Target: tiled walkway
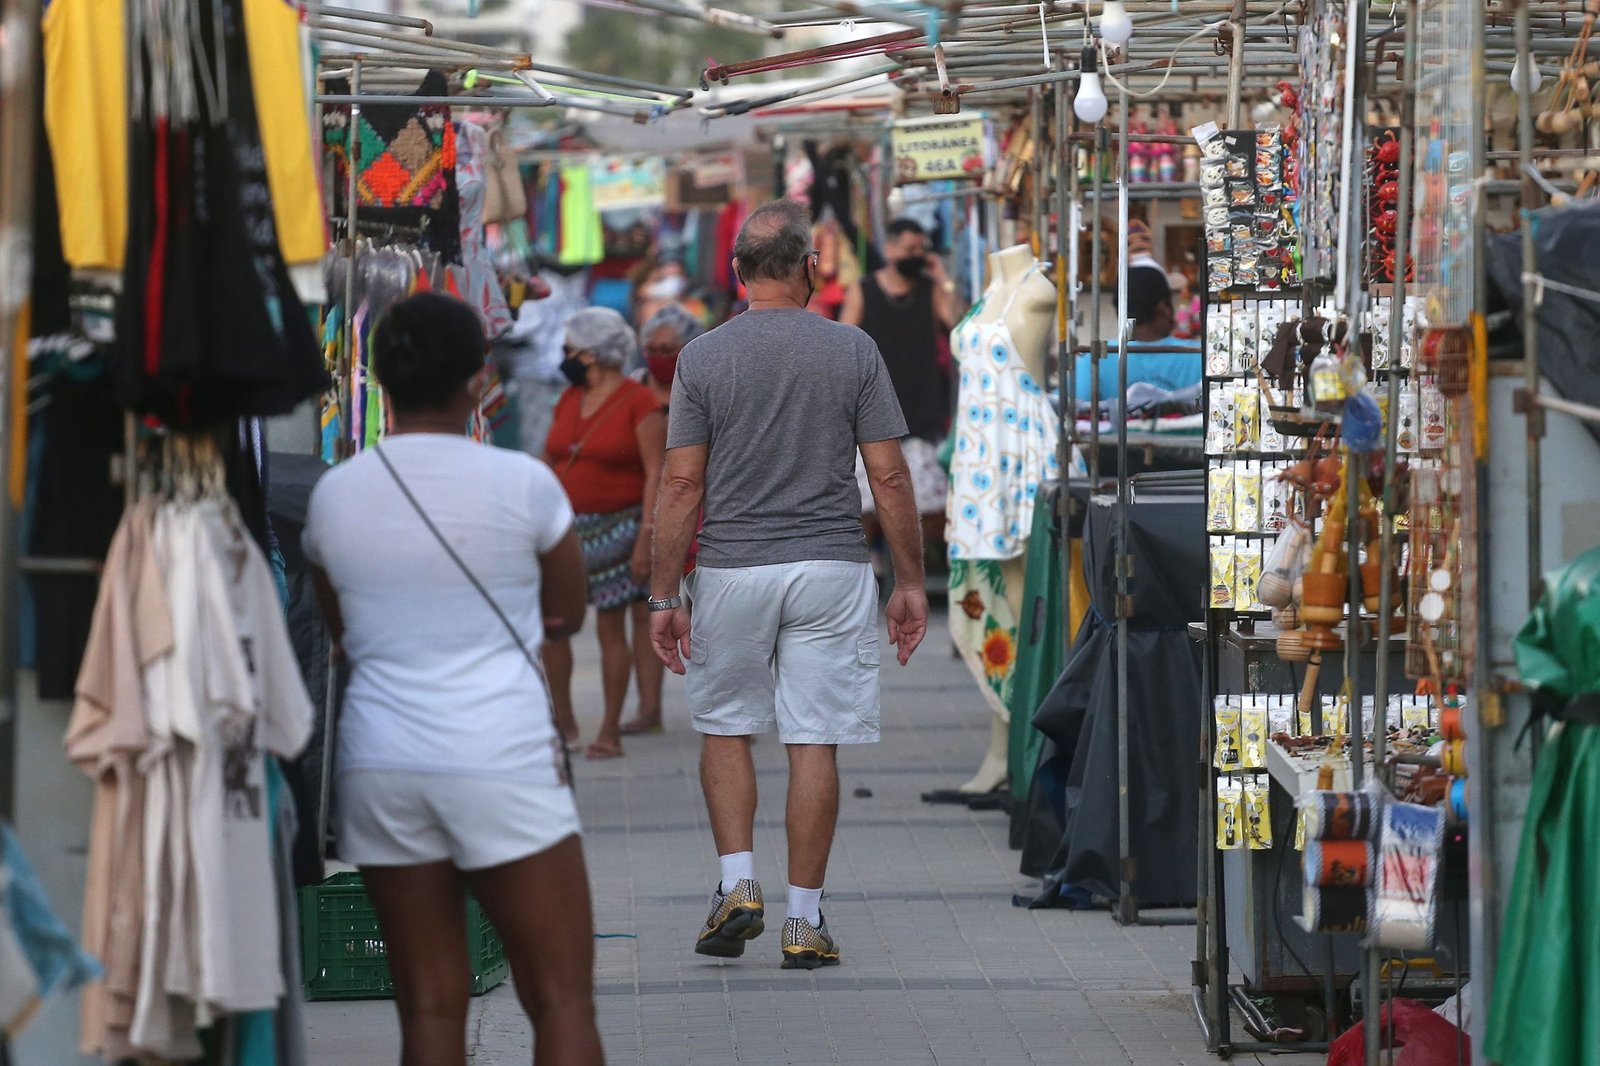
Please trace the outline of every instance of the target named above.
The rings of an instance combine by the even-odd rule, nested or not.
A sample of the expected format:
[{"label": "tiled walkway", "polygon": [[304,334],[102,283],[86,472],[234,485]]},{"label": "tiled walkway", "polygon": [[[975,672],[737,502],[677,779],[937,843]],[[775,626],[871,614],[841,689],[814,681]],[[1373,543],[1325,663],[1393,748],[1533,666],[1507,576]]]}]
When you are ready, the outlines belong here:
[{"label": "tiled walkway", "polygon": [[[920,803],[920,792],[966,781],[984,751],[989,727],[967,671],[952,658],[941,626],[906,670],[885,666],[884,742],[842,751],[842,815],[824,910],[845,954],[843,966],[813,973],[779,971],[777,923],[739,960],[725,963],[697,956],[690,949],[718,868],[696,776],[697,747],[678,688],[669,682],[668,733],[629,741],[625,760],[577,767],[597,916],[597,1003],[610,1064],[665,1066],[864,1064],[1159,1066],[1210,1062],[1187,1000],[1193,928],[1120,928],[1103,912],[1028,911],[1011,906],[1012,894],[1031,890],[1007,847],[1005,816]],[[396,1028],[389,1004],[311,1004],[312,1060],[316,1066],[387,1066],[395,1061]],[[783,749],[769,739],[756,746],[762,798],[756,838],[757,870],[772,910],[783,908]],[[511,1066],[530,1062],[531,1033],[508,988],[475,1001],[470,1030],[475,1066]],[[580,706],[595,706],[597,687],[590,638],[580,642]],[[1263,1060],[1286,1066],[1322,1061],[1296,1055]]]}]

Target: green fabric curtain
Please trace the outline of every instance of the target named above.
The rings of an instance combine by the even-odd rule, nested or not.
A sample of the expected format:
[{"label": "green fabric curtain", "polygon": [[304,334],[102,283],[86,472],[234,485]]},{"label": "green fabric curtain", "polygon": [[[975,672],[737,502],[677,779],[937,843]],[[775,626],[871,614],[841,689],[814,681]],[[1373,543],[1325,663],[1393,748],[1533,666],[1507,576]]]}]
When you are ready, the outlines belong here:
[{"label": "green fabric curtain", "polygon": [[1018,621],[1016,662],[1007,699],[1010,718],[1009,767],[1012,795],[1019,803],[1027,800],[1045,736],[1032,726],[1033,715],[1060,675],[1064,665],[1064,583],[1061,572],[1061,546],[1058,539],[1056,508],[1036,505],[1027,551],[1021,616]]},{"label": "green fabric curtain", "polygon": [[[1535,769],[1503,933],[1485,1050],[1489,1060],[1510,1065],[1600,1066],[1600,834],[1600,726],[1572,720],[1552,726]],[[1594,549],[1546,579],[1545,593],[1513,643],[1520,675],[1540,706],[1562,707],[1575,698],[1600,693],[1600,549]]]}]

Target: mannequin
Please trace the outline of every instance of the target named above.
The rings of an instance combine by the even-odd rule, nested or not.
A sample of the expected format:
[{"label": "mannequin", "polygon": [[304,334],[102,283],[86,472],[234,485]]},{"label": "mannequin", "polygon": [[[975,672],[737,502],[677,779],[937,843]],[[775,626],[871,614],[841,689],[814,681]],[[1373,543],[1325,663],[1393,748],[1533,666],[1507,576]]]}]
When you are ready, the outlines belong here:
[{"label": "mannequin", "polygon": [[1057,289],[1037,266],[1030,246],[1020,244],[989,255],[991,282],[977,308],[953,330],[952,347],[960,366],[953,481],[947,517],[951,555],[952,638],[978,683],[993,716],[989,750],[974,777],[956,791],[965,795],[983,795],[998,789],[1008,777],[1009,713],[1005,700],[1013,667],[1034,495],[1040,482],[1059,476],[1057,421],[1043,392],[1049,344],[1055,323]]}]

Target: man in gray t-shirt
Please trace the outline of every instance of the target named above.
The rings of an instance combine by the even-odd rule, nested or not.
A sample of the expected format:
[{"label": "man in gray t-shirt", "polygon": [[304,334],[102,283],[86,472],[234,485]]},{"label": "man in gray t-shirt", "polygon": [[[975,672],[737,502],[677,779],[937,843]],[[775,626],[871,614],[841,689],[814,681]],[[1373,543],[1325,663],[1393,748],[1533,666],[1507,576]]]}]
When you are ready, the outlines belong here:
[{"label": "man in gray t-shirt", "polygon": [[[651,606],[655,649],[670,669],[685,676],[696,727],[704,736],[701,775],[722,873],[696,952],[735,958],[764,928],[764,905],[751,854],[757,789],[748,739],[776,730],[790,753],[788,891],[781,965],[806,969],[839,963],[839,950],[818,910],[838,809],[837,744],[876,742],[879,732],[877,589],[862,531],[854,461],[860,450],[895,564],[896,584],[887,608],[889,638],[904,666],[925,635],[927,611],[918,510],[899,442],[907,428],[882,358],[866,333],[807,312],[816,267],[807,209],[792,201],[774,201],[752,212],[736,238],[734,267],[750,294],[750,310],[686,346],[679,359],[671,401],[666,460],[656,517]],[[680,602],[679,578],[703,508],[698,566],[683,584],[694,611]]]}]

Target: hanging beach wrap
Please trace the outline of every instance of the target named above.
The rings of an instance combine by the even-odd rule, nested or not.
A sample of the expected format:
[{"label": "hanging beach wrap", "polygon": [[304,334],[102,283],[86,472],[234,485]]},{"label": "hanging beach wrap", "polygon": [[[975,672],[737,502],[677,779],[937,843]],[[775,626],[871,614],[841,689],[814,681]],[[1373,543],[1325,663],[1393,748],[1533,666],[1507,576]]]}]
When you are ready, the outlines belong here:
[{"label": "hanging beach wrap", "polygon": [[[354,141],[358,220],[419,230],[425,241],[449,263],[460,262],[460,207],[456,181],[457,145],[448,105],[375,105],[363,105],[357,120]],[[323,147],[332,163],[334,218],[346,217],[351,157],[351,111],[347,106],[327,106],[323,113]],[[428,71],[415,95],[422,97],[441,97],[449,94],[446,79],[439,71]],[[330,93],[348,93],[347,82],[329,81]]]}]

